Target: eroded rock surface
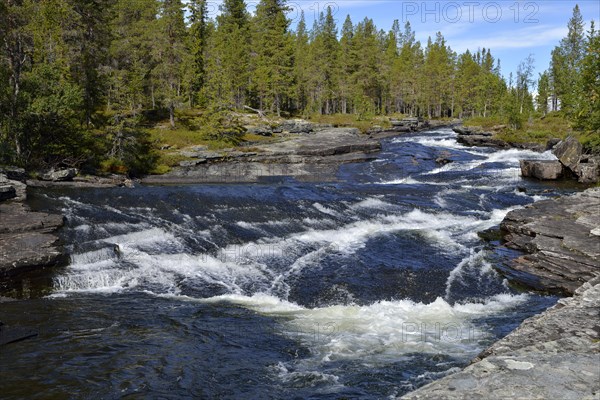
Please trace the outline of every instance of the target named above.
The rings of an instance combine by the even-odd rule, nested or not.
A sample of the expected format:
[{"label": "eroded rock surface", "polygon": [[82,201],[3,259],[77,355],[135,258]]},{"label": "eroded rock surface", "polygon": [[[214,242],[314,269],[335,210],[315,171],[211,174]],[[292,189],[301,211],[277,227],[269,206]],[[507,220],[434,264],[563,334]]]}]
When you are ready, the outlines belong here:
[{"label": "eroded rock surface", "polygon": [[9,277],[17,275],[28,270],[53,266],[63,263],[65,259],[62,247],[58,242],[58,237],[53,233],[63,225],[63,216],[30,211],[24,204],[17,202],[0,203],[0,282]]},{"label": "eroded rock surface", "polygon": [[543,313],[525,320],[520,327],[487,349],[469,366],[462,371],[445,377],[404,396],[403,399],[419,400],[428,399],[597,399],[600,394],[600,278],[596,278],[579,288],[573,297],[560,300],[557,305]]},{"label": "eroded rock surface", "polygon": [[537,202],[523,209],[514,210],[507,215],[501,225],[502,229],[506,231],[507,246],[530,253],[516,259],[508,268],[501,268],[508,278],[536,289],[571,295],[585,282],[600,275],[600,238],[591,232],[600,226],[600,188],[593,188],[572,196]]}]

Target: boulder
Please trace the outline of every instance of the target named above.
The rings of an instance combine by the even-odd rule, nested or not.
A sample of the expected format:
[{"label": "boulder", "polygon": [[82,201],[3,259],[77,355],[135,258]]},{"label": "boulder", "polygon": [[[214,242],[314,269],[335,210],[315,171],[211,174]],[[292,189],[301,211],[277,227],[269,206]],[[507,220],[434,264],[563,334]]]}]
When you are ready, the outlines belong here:
[{"label": "boulder", "polygon": [[10,185],[0,185],[0,201],[3,201],[11,199],[16,197],[17,196],[16,191],[14,187]]},{"label": "boulder", "polygon": [[271,136],[273,135],[273,131],[271,127],[267,126],[257,126],[253,127],[246,127],[248,133],[263,136]]},{"label": "boulder", "polygon": [[555,199],[540,201],[526,207],[509,212],[501,224],[507,247],[529,253],[505,264],[495,266],[511,280],[516,281],[523,285],[545,291],[570,295],[584,282],[600,275],[598,264],[600,253],[598,237],[591,235],[591,231],[597,228],[600,221],[597,211],[600,204],[600,188],[594,188],[576,194]]},{"label": "boulder", "polygon": [[56,170],[51,170],[40,177],[41,180],[58,182],[63,181],[71,181],[78,173],[77,169],[73,168],[66,168],[68,169]]},{"label": "boulder", "polygon": [[600,182],[600,164],[599,160],[595,159],[591,159],[590,162],[583,163],[583,162],[578,165],[576,173],[578,177],[578,181],[585,184],[592,183],[596,183]]},{"label": "boulder", "polygon": [[517,149],[528,150],[541,153],[545,151],[546,151],[546,146],[541,144],[535,143],[521,143],[509,142],[510,146]]},{"label": "boulder", "polygon": [[558,138],[552,138],[547,141],[545,150],[551,150],[562,141]]},{"label": "boulder", "polygon": [[462,126],[456,126],[451,129],[454,131],[454,132],[460,135],[469,135],[474,134],[473,130],[469,128]]},{"label": "boulder", "polygon": [[574,173],[578,172],[577,171],[577,167],[580,161],[582,154],[583,148],[580,142],[576,139],[570,136],[568,138],[562,141],[554,147],[553,153],[559,160],[562,164]]},{"label": "boulder", "polygon": [[382,127],[378,125],[375,125],[371,127],[368,132],[370,134],[383,132],[383,128]]},{"label": "boulder", "polygon": [[479,128],[473,128],[461,126],[457,126],[459,127],[454,127],[452,128],[454,132],[460,135],[467,136],[482,136],[489,137],[493,136],[493,133],[489,132],[485,132],[483,131]]},{"label": "boulder", "polygon": [[509,148],[510,146],[506,141],[488,136],[481,135],[477,134],[478,135],[458,135],[457,141],[468,146],[488,147],[503,148]]},{"label": "boulder", "polygon": [[26,181],[27,177],[25,170],[21,168],[10,166],[0,166],[0,175],[4,175],[8,180],[18,181],[23,183]]},{"label": "boulder", "polygon": [[280,124],[280,128],[284,131],[294,134],[308,134],[313,132],[313,124],[309,122],[300,120],[287,120]]},{"label": "boulder", "polygon": [[523,177],[527,177],[536,178],[542,180],[556,180],[563,176],[563,166],[559,161],[547,160],[520,160],[521,173]]}]

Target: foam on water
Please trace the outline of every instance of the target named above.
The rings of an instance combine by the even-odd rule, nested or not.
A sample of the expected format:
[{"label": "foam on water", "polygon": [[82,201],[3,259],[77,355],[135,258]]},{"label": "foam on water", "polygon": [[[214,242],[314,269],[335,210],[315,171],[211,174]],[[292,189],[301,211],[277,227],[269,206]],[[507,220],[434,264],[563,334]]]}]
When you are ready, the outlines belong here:
[{"label": "foam on water", "polygon": [[452,355],[475,353],[479,350],[480,342],[492,334],[483,327],[476,327],[472,321],[478,318],[504,312],[526,301],[528,295],[496,295],[481,302],[452,305],[440,298],[429,304],[418,303],[408,300],[382,301],[368,305],[338,305],[321,308],[308,308],[265,294],[256,294],[252,296],[226,295],[196,301],[212,303],[229,302],[248,308],[281,321],[281,333],[302,342],[311,351],[314,361],[322,363],[345,359],[356,359],[366,362],[389,362],[404,354],[416,353],[442,353]]}]

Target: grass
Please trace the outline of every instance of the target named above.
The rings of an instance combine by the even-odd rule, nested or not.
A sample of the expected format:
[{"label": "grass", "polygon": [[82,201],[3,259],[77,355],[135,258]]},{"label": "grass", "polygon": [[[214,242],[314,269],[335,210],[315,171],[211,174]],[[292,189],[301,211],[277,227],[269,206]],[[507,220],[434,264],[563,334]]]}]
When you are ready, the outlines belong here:
[{"label": "grass", "polygon": [[544,144],[550,139],[556,138],[563,139],[568,136],[572,136],[578,139],[584,146],[589,151],[600,145],[597,133],[585,132],[574,130],[572,124],[559,112],[555,112],[542,116],[534,117],[524,123],[521,129],[514,130],[508,127],[505,119],[497,116],[484,118],[480,117],[469,118],[464,121],[464,126],[476,126],[481,127],[485,130],[490,130],[495,127],[503,126],[501,130],[496,130],[496,137],[508,142],[519,143],[537,143]]},{"label": "grass", "polygon": [[464,120],[464,126],[472,126],[481,127],[484,129],[490,129],[497,126],[502,125],[507,123],[503,118],[498,116],[492,117],[472,117]]}]

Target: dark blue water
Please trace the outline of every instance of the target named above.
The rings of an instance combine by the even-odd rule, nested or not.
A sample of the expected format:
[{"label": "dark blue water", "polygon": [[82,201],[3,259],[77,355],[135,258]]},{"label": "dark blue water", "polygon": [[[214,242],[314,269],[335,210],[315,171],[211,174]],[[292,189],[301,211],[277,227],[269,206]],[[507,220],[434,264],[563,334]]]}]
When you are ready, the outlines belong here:
[{"label": "dark blue water", "polygon": [[[62,211],[68,218],[62,236],[72,254],[70,266],[53,273],[48,284],[32,283],[18,292],[27,299],[0,305],[0,321],[38,330],[36,338],[0,348],[1,398],[316,398],[386,398],[398,396],[466,365],[481,350],[516,327],[523,319],[552,305],[557,298],[515,291],[492,268],[499,260],[476,233],[497,225],[508,211],[545,197],[550,186],[519,178],[518,159],[552,157],[524,151],[466,148],[456,144],[453,132],[444,129],[387,140],[377,161],[342,166],[336,182],[302,183],[286,178],[274,183],[238,185],[199,185],[100,190],[61,190],[37,192],[30,201],[34,207]],[[435,163],[440,154],[454,161],[444,167]]]}]

